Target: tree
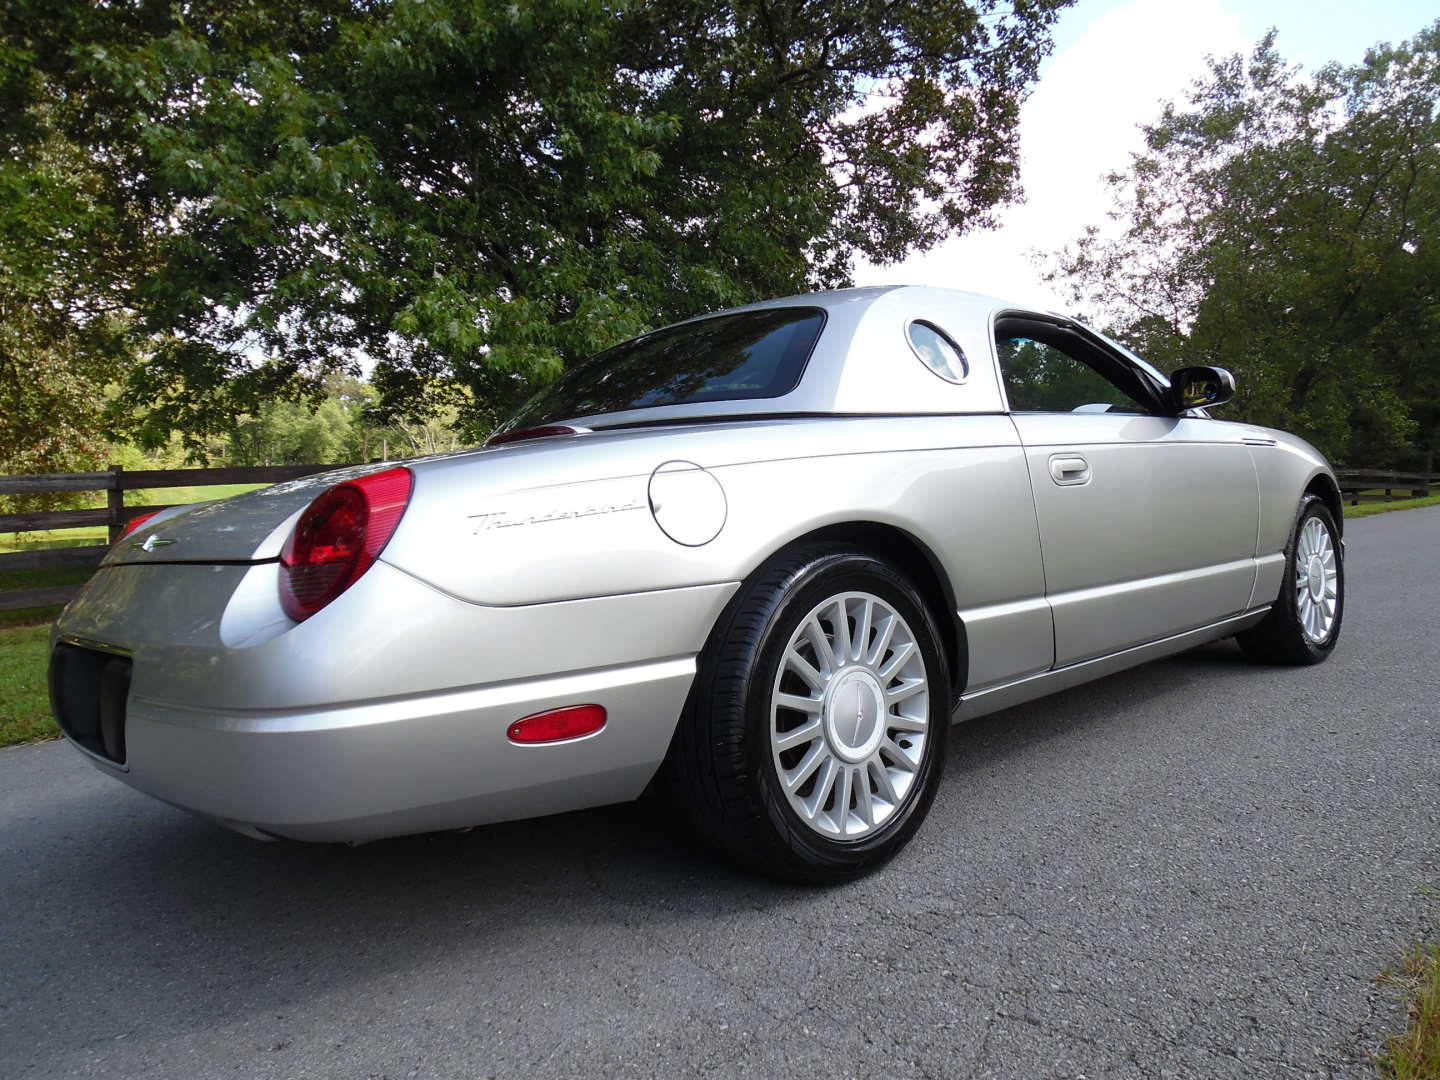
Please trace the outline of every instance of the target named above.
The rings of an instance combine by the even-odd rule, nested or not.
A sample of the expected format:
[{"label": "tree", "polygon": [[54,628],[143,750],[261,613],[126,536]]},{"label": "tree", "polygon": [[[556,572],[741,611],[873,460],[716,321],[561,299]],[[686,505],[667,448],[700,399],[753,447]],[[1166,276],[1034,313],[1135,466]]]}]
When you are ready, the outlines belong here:
[{"label": "tree", "polygon": [[1440,31],[1439,22],[1398,47],[1379,45],[1356,67],[1327,66],[1308,78],[1280,59],[1271,32],[1249,56],[1216,60],[1183,106],[1167,105],[1158,121],[1144,128],[1146,146],[1126,172],[1110,176],[1119,231],[1093,228],[1060,255],[1052,279],[1068,283],[1076,299],[1160,365],[1216,364],[1236,370],[1241,394],[1227,416],[1293,428],[1339,460],[1366,466],[1410,462],[1433,468],[1440,440],[1440,182]]},{"label": "tree", "polygon": [[238,416],[232,431],[222,438],[212,438],[207,445],[210,457],[234,466],[360,462],[383,458],[443,453],[462,448],[456,429],[458,417],[453,406],[424,421],[402,419],[388,424],[377,419],[378,392],[367,383],[346,374],[333,373],[325,378],[319,402],[274,401],[262,406],[257,413]]},{"label": "tree", "polygon": [[41,84],[69,100],[83,100],[65,131],[122,181],[115,190],[144,209],[160,256],[131,290],[150,357],[129,379],[129,400],[149,405],[154,423],[200,434],[274,395],[317,390],[323,374],[370,356],[387,413],[415,417],[452,405],[482,428],[502,400],[578,357],[670,320],[764,296],[847,283],[853,254],[889,261],[979,223],[1017,192],[1016,116],[1065,0],[743,0],[711,6],[667,0],[310,0],[304,4],[215,0],[94,5],[88,0],[15,0],[5,24]]},{"label": "tree", "polygon": [[[83,151],[44,125],[48,117],[40,116],[25,146],[0,155],[0,473],[79,471],[97,468],[108,446],[103,434],[107,385],[122,377],[134,358],[131,319],[122,298],[124,274],[143,265],[130,223],[110,195],[105,178],[94,170]],[[0,506],[10,510],[41,509],[75,502],[71,495],[0,496]],[[7,58],[5,45],[0,42],[0,69]]]}]

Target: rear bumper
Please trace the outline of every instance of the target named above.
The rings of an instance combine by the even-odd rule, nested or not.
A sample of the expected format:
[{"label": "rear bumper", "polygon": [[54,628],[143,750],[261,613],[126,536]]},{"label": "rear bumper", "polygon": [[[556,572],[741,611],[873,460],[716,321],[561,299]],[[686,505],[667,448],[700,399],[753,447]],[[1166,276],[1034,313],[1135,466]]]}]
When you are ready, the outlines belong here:
[{"label": "rear bumper", "polygon": [[[314,841],[356,841],[524,818],[637,798],[660,764],[694,676],[693,656],[624,667],[410,698],[303,711],[196,709],[131,697],[126,722],[127,763],[119,766],[77,745],[100,770],[162,800],[244,831]],[[506,738],[507,728],[518,718],[561,704],[598,703],[608,711],[607,726],[593,735],[563,743],[521,746]]]},{"label": "rear bumper", "polygon": [[[244,566],[122,566],[101,571],[59,618],[55,642],[131,660],[120,762],[106,760],[105,725],[68,719],[75,745],[102,771],[165,801],[246,831],[310,840],[365,840],[566,811],[636,798],[662,762],[693,679],[697,655],[736,583],[511,607],[476,605],[445,594],[379,561],[364,578],[319,614],[297,625],[276,612],[275,564]],[[603,705],[609,718],[601,731],[569,742],[522,746],[507,739],[509,725],[533,713],[581,703]],[[98,717],[82,687],[71,699]]]}]

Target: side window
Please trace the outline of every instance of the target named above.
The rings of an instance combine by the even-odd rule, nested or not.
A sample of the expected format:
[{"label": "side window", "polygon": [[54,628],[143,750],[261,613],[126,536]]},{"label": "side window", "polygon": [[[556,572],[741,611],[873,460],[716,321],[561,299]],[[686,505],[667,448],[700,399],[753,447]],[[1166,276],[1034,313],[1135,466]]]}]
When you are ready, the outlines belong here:
[{"label": "side window", "polygon": [[1101,366],[1114,366],[1112,361],[1087,342],[1068,331],[1033,320],[1001,319],[996,324],[996,351],[1011,411],[1048,412],[1109,412],[1146,413],[1150,410],[1141,402],[1138,385],[1123,389],[1121,383],[1137,381],[1130,371],[1116,371],[1122,377],[1116,381],[1101,372]]},{"label": "side window", "polygon": [[941,378],[953,383],[962,383],[968,374],[968,364],[960,347],[940,329],[928,321],[916,320],[907,326],[907,337],[913,351],[930,370]]}]

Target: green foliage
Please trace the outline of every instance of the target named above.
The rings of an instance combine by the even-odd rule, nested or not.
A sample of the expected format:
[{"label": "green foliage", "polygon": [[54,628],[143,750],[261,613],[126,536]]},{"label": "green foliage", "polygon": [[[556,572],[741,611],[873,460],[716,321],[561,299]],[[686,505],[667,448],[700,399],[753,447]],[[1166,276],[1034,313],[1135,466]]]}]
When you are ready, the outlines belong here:
[{"label": "green foliage", "polygon": [[352,417],[340,402],[327,398],[311,409],[299,403],[280,401],[264,409],[259,416],[241,421],[230,437],[228,463],[235,465],[267,465],[340,462],[346,459]]},{"label": "green foliage", "polygon": [[363,0],[94,4],[89,0],[13,0],[0,24],[9,46],[0,81],[22,105],[3,130],[12,145],[29,145],[48,102],[77,101],[56,128],[103,166],[113,206],[142,212],[153,255],[129,280],[127,296],[148,362],[128,370],[127,402],[144,407],[149,445],[178,428],[195,442],[274,402],[318,395],[325,375],[373,358],[383,414],[418,422],[450,408],[477,431],[568,362],[667,321],[765,296],[846,283],[853,254],[890,260],[979,223],[1017,191],[1016,115],[1065,0],[865,0],[777,5],[761,0],[702,6],[670,0]]},{"label": "green foliage", "polygon": [[60,732],[50,713],[46,675],[49,627],[45,625],[15,629],[0,628],[0,748],[59,736]]},{"label": "green foliage", "polygon": [[421,419],[398,418],[385,423],[377,414],[378,392],[371,386],[351,376],[336,374],[325,378],[319,401],[306,402],[276,401],[261,407],[257,413],[240,417],[228,435],[211,439],[206,448],[210,460],[234,466],[343,463],[446,452],[462,448],[456,406],[438,408],[431,416]]},{"label": "green foliage", "polygon": [[[133,360],[126,311],[115,280],[128,260],[123,224],[107,201],[104,183],[77,148],[49,132],[18,154],[0,158],[0,474],[84,470],[97,467],[103,455],[104,384],[120,375]],[[0,511],[51,508],[66,500],[52,496],[0,496]]]},{"label": "green foliage", "polygon": [[1052,347],[1029,339],[1015,339],[999,343],[998,350],[1011,409],[1070,412],[1079,405],[1106,403],[1132,410],[1137,406],[1099,373]]},{"label": "green foliage", "polygon": [[1250,56],[1213,61],[1209,76],[1195,86],[1185,107],[1170,106],[1145,130],[1147,147],[1125,173],[1111,176],[1120,231],[1094,229],[1061,254],[1053,279],[1067,281],[1077,302],[1095,311],[1161,367],[1214,363],[1236,371],[1240,396],[1224,415],[1290,428],[1308,437],[1335,459],[1369,465],[1418,462],[1431,469],[1440,438],[1440,207],[1440,27],[1439,22],[1400,47],[1378,46],[1356,67],[1328,66],[1307,79],[1280,59],[1270,34]]},{"label": "green foliage", "polygon": [[1440,945],[1417,945],[1398,972],[1389,973],[1385,980],[1407,990],[1409,1028],[1402,1034],[1390,1036],[1376,1063],[1381,1080],[1437,1080],[1440,1076]]},{"label": "green foliage", "polygon": [[1377,514],[1400,510],[1440,506],[1440,494],[1407,499],[1398,499],[1392,502],[1370,502],[1353,505],[1347,504],[1344,508],[1344,515],[1346,519],[1370,516]]}]

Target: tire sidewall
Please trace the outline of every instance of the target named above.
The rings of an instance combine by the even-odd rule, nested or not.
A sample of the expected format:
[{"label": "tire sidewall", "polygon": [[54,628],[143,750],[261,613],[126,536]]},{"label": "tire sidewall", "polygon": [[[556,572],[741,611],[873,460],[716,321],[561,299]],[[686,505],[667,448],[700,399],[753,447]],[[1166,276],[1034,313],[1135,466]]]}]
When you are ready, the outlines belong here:
[{"label": "tire sidewall", "polygon": [[[934,797],[943,768],[948,733],[950,688],[946,663],[940,649],[941,637],[926,603],[908,580],[874,557],[858,553],[840,553],[819,557],[796,572],[781,590],[754,651],[744,704],[748,772],[770,825],[789,848],[815,867],[841,873],[872,865],[899,850],[919,826]],[[869,836],[855,841],[835,841],[819,835],[806,824],[790,805],[777,774],[771,747],[771,694],[789,637],[814,607],[831,596],[850,591],[870,592],[891,604],[909,624],[923,657],[929,689],[929,731],[919,773],[902,803],[883,826]]]},{"label": "tire sidewall", "polygon": [[[1287,551],[1285,580],[1282,586],[1281,605],[1288,629],[1293,633],[1296,643],[1317,662],[1329,656],[1337,644],[1346,609],[1344,552],[1337,523],[1325,502],[1317,496],[1309,495],[1302,500]],[[1298,545],[1300,536],[1308,521],[1313,518],[1318,519],[1327,531],[1336,554],[1336,586],[1339,603],[1334,624],[1324,642],[1314,642],[1307,635],[1300,620],[1294,583],[1298,572]]]}]

